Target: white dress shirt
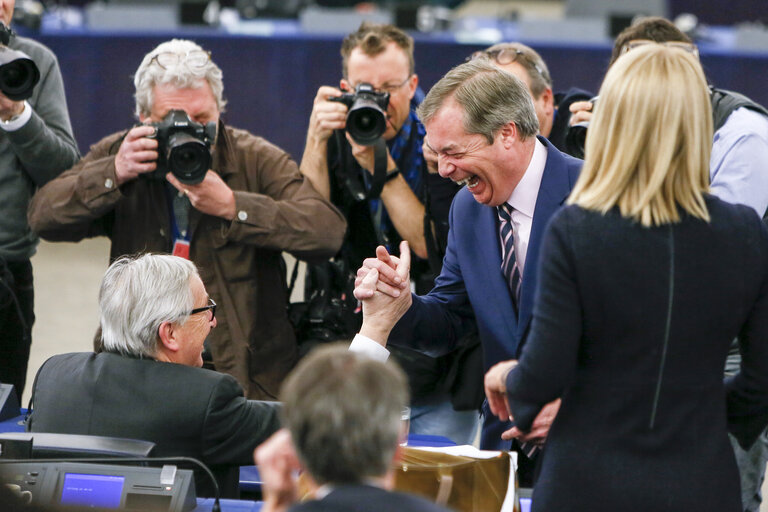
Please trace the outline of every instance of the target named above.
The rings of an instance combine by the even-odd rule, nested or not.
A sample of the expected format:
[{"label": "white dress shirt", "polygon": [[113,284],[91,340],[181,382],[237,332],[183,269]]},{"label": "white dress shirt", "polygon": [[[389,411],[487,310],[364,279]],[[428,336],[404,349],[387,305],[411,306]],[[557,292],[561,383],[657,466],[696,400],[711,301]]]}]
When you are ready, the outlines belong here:
[{"label": "white dress shirt", "polygon": [[513,208],[511,216],[514,236],[515,258],[522,278],[524,274],[524,270],[527,252],[532,226],[533,217],[539,190],[547,157],[547,148],[536,138],[534,150],[531,160],[523,176],[506,202]]}]

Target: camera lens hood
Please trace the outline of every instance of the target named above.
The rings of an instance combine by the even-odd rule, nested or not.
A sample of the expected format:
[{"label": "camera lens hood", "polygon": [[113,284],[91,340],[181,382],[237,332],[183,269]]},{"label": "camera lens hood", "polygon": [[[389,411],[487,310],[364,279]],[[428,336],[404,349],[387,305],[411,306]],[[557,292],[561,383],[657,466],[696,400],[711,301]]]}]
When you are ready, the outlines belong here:
[{"label": "camera lens hood", "polygon": [[14,50],[4,46],[0,46],[0,91],[8,98],[14,101],[19,101],[27,99],[32,95],[35,85],[39,82],[40,76],[39,70],[32,59],[22,52]]},{"label": "camera lens hood", "polygon": [[386,116],[384,112],[375,101],[364,98],[358,98],[350,109],[346,119],[346,129],[354,141],[361,145],[372,145],[383,135],[386,130]]},{"label": "camera lens hood", "polygon": [[211,153],[205,142],[187,133],[177,132],[169,137],[167,152],[167,165],[172,174],[182,183],[191,185],[202,182],[212,162]]}]

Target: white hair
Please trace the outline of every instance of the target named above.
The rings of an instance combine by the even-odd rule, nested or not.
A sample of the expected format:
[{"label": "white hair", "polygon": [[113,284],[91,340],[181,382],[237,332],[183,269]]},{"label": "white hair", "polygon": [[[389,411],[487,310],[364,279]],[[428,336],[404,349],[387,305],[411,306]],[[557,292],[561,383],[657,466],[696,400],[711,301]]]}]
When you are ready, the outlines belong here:
[{"label": "white hair", "polygon": [[[220,68],[210,59],[201,67],[190,67],[183,58],[193,51],[204,51],[200,46],[190,40],[174,39],[159,45],[144,57],[134,77],[136,109],[135,113],[137,117],[149,117],[154,99],[153,89],[157,85],[171,84],[179,88],[197,88],[202,86],[203,81],[207,81],[211,88],[219,111],[223,113],[226,102],[223,97],[223,74]],[[167,69],[152,61],[160,53],[174,53],[180,56],[179,63]]]},{"label": "white hair", "polygon": [[192,278],[199,275],[196,268],[189,260],[170,255],[147,254],[137,257],[123,257],[117,260],[109,267],[102,281],[99,296],[101,333],[104,350],[137,357],[155,357],[158,348],[159,328],[163,322],[174,322],[183,324],[188,318],[194,304],[194,298],[191,286]]}]

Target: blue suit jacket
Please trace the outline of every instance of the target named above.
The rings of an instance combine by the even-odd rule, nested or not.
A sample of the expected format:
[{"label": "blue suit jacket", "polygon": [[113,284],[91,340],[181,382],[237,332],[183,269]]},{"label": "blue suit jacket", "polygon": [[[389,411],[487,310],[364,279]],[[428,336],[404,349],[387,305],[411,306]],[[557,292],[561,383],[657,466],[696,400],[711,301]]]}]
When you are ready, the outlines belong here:
[{"label": "blue suit jacket", "polygon": [[[468,190],[464,189],[457,194],[451,207],[448,243],[441,274],[436,280],[434,289],[426,296],[413,296],[413,305],[397,325],[389,339],[389,344],[409,346],[433,355],[445,354],[455,348],[457,341],[476,323],[482,343],[485,369],[501,361],[518,358],[530,325],[537,279],[540,242],[547,223],[568,196],[578,176],[582,162],[560,152],[544,138],[538,137],[547,147],[547,158],[536,203],[521,289],[519,317],[515,315],[510,290],[500,270],[501,254],[496,209],[477,203]],[[507,449],[511,443],[500,440],[500,433],[510,425],[503,425],[487,412],[483,430],[482,448]]]}]

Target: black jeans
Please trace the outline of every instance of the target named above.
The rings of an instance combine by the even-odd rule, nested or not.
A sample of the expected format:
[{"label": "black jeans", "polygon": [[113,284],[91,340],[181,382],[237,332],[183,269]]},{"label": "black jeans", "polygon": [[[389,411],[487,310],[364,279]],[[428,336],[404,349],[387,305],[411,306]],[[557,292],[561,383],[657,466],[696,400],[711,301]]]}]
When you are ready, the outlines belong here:
[{"label": "black jeans", "polygon": [[31,330],[35,319],[34,312],[34,299],[32,265],[29,260],[18,262],[11,262],[5,263],[0,260],[0,382],[14,384],[20,403],[25,384],[31,341]]}]

